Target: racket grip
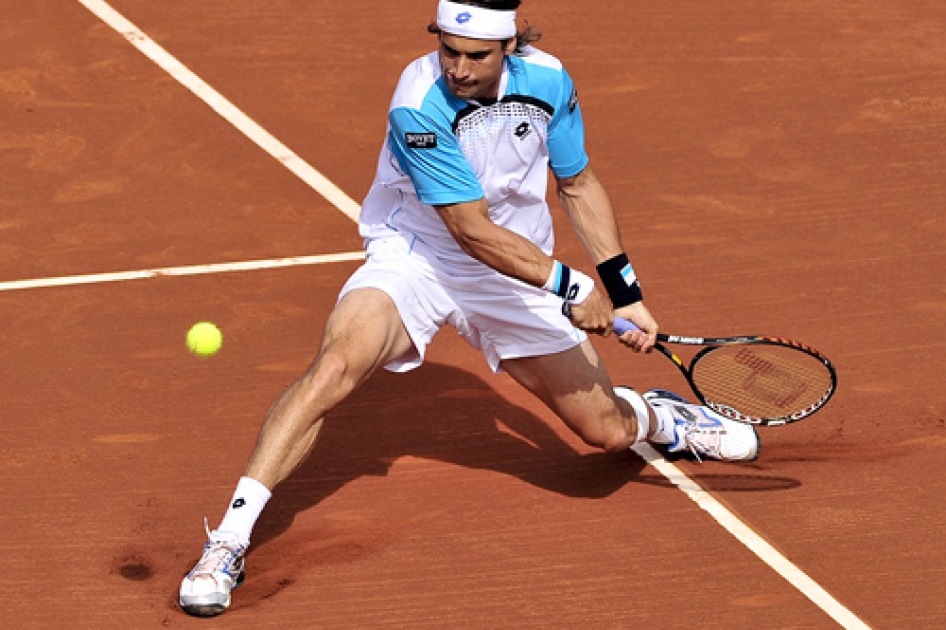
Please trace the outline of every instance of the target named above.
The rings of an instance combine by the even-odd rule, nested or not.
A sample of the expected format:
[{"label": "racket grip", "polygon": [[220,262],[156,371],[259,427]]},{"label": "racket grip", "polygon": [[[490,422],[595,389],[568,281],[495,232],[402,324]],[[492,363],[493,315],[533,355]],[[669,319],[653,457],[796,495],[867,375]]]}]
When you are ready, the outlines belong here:
[{"label": "racket grip", "polygon": [[618,335],[622,335],[627,332],[640,330],[638,326],[626,319],[615,316],[613,324],[613,330]]}]

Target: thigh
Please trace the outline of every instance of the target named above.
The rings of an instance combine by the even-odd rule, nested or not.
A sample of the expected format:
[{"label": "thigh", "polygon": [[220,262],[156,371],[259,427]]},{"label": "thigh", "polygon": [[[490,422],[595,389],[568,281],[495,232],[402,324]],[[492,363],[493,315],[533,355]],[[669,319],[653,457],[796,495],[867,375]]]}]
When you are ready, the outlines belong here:
[{"label": "thigh", "polygon": [[588,442],[598,444],[608,441],[616,433],[623,433],[627,425],[623,408],[614,393],[610,378],[599,356],[588,339],[569,350],[547,355],[506,360],[501,365],[514,379],[539,398],[571,428]]},{"label": "thigh", "polygon": [[[427,346],[455,309],[455,305],[439,284],[435,275],[427,262],[421,257],[412,255],[408,245],[397,237],[372,241],[368,246],[368,259],[349,279],[340,292],[340,305],[353,293],[364,289],[382,291],[397,311],[396,316],[413,343],[403,355],[393,355],[385,367],[391,371],[400,372],[411,370],[422,364]],[[347,310],[351,317],[368,314],[368,320],[374,317],[372,309],[360,311],[356,308]]]},{"label": "thigh", "polygon": [[343,356],[353,373],[368,375],[376,369],[414,351],[414,345],[402,321],[397,308],[392,299],[384,291],[369,288],[351,290],[340,299],[327,322],[319,356],[331,353]]}]

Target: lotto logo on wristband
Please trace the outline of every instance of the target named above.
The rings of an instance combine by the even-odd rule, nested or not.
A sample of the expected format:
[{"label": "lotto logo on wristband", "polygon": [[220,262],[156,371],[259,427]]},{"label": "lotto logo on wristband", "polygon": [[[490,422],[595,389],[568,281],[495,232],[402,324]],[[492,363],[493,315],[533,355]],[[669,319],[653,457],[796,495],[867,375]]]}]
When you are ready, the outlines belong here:
[{"label": "lotto logo on wristband", "polygon": [[636,275],[631,265],[629,263],[621,269],[620,273],[626,284],[629,286],[633,285],[637,280]]},{"label": "lotto logo on wristband", "polygon": [[563,299],[568,303],[575,305],[580,304],[594,291],[594,282],[587,276],[579,271],[573,270],[557,261],[553,261],[553,266],[548,279],[542,289],[554,294]]}]

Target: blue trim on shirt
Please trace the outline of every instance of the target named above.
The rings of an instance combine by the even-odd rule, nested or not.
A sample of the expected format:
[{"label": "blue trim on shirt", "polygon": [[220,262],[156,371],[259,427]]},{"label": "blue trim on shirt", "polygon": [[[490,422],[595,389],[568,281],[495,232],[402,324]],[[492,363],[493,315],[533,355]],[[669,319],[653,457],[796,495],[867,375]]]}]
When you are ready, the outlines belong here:
[{"label": "blue trim on shirt", "polygon": [[[445,205],[473,201],[483,198],[485,193],[458,145],[457,140],[450,129],[439,124],[431,117],[416,109],[400,107],[392,110],[389,115],[390,130],[388,137],[389,147],[403,170],[411,179],[420,200],[427,205]],[[410,146],[406,134],[432,134],[437,138],[434,146],[424,147]]]}]

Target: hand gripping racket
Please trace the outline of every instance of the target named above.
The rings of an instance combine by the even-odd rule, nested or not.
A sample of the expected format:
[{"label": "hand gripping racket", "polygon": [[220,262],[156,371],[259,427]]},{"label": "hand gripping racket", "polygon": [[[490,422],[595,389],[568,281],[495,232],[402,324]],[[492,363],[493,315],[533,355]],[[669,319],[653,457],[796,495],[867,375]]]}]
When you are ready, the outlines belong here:
[{"label": "hand gripping racket", "polygon": [[[791,340],[766,336],[746,336],[715,338],[689,337],[658,334],[656,348],[677,366],[701,402],[726,417],[751,424],[774,426],[788,424],[810,416],[825,406],[835,392],[837,384],[836,370],[830,361],[815,349]],[[695,354],[688,366],[660,342],[704,347]],[[640,328],[627,320],[615,316],[614,331],[620,335]]]}]

